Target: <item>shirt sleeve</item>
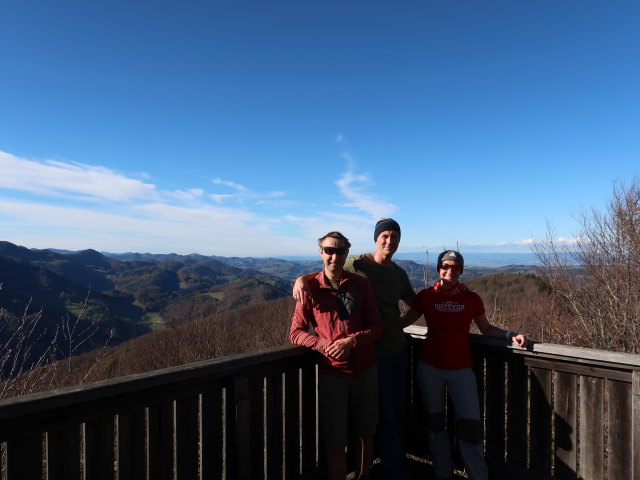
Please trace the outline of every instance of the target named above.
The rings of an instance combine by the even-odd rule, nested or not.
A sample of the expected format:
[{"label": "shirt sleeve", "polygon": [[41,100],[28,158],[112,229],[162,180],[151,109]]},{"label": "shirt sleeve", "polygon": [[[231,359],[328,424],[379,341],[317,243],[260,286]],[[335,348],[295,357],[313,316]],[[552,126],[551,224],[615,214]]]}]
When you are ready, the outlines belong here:
[{"label": "shirt sleeve", "polygon": [[485,310],[484,303],[482,299],[479,295],[475,294],[476,298],[475,307],[475,312],[474,317],[479,316],[485,314]]},{"label": "shirt sleeve", "polygon": [[411,306],[413,301],[416,296],[416,294],[413,288],[409,279],[408,275],[404,269],[401,269],[403,276],[403,283],[404,283],[400,298],[408,305]]},{"label": "shirt sleeve", "polygon": [[410,305],[412,309],[419,313],[424,314],[426,309],[426,302],[427,288],[417,293],[412,300]]},{"label": "shirt sleeve", "polygon": [[290,339],[291,343],[308,347],[324,354],[325,349],[331,342],[316,335],[310,334],[309,331],[313,315],[310,296],[306,295],[304,302],[297,302],[292,320],[290,332]]}]

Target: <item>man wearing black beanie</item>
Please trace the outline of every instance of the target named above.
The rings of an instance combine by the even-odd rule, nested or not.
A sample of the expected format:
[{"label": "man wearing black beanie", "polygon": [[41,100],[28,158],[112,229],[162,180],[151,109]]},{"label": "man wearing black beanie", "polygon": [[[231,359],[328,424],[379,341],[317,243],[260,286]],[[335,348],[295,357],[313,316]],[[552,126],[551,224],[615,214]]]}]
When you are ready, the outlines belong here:
[{"label": "man wearing black beanie", "polygon": [[[408,474],[405,463],[406,397],[408,390],[409,359],[407,342],[398,301],[402,300],[410,306],[415,294],[405,271],[391,259],[398,248],[401,235],[400,225],[392,218],[382,218],[376,224],[374,230],[375,251],[371,253],[351,256],[346,261],[343,269],[367,277],[372,287],[384,329],[382,337],[376,342],[379,389],[379,422],[376,437],[376,453],[380,457],[384,478],[390,480],[408,480]],[[293,296],[300,302],[303,298],[303,291],[307,291],[306,280],[316,277],[317,273],[300,276],[294,284]]]}]

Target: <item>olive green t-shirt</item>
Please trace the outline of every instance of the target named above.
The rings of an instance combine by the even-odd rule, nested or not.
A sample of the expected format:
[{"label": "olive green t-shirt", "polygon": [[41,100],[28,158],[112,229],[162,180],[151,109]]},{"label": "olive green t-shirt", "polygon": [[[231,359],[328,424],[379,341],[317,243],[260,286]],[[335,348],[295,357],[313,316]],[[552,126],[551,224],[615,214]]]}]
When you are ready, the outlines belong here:
[{"label": "olive green t-shirt", "polygon": [[386,355],[398,353],[406,347],[406,338],[401,326],[399,302],[402,298],[408,305],[415,295],[407,274],[403,269],[393,262],[387,266],[383,266],[375,262],[371,254],[363,254],[349,257],[345,262],[344,269],[362,276],[369,280],[374,293],[384,329],[383,335],[376,343],[377,355]]}]

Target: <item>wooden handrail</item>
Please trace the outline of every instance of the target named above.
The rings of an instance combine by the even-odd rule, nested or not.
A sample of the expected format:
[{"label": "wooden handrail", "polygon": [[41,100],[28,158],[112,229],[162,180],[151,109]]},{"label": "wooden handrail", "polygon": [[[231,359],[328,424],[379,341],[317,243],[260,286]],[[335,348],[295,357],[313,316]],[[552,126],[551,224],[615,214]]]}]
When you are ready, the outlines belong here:
[{"label": "wooden handrail", "polygon": [[[317,431],[316,376],[317,353],[301,347],[289,345],[77,386],[0,400],[1,477],[10,480],[47,479],[92,480],[117,476],[120,480],[216,478],[313,478],[318,475],[319,448]],[[529,351],[513,347],[501,340],[474,335],[470,337],[482,407],[486,455],[493,478],[545,479],[562,478],[618,478],[640,480],[640,356],[566,346],[536,343]],[[420,391],[411,384],[408,447],[411,458],[429,460]],[[412,326],[408,331],[413,362],[427,329]]]}]

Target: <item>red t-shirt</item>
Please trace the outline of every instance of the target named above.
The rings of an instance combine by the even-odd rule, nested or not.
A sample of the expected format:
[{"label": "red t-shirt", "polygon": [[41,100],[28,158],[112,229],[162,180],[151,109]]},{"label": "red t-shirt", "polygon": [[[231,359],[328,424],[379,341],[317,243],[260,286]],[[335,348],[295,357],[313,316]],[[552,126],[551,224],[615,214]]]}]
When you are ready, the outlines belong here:
[{"label": "red t-shirt", "polygon": [[485,313],[484,305],[480,296],[470,290],[462,289],[456,289],[452,292],[445,292],[438,288],[440,284],[419,292],[412,303],[412,309],[424,314],[428,329],[426,338],[421,348],[419,360],[439,369],[450,370],[473,367],[469,343],[469,331],[472,319]]}]

